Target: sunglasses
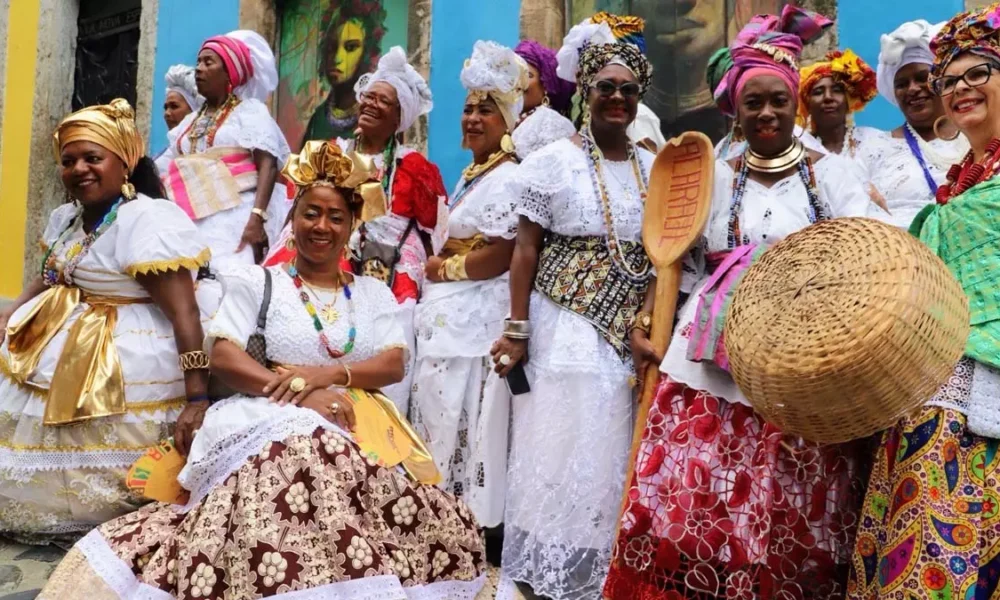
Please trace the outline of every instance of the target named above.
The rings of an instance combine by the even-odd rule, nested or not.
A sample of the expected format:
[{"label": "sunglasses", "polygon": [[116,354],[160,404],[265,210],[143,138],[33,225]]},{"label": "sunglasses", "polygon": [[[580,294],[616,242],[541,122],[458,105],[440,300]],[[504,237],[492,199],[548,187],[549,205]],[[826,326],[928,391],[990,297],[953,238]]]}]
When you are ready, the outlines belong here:
[{"label": "sunglasses", "polygon": [[956,76],[944,76],[934,79],[931,83],[932,90],[938,95],[943,97],[951,95],[955,92],[959,81],[963,81],[971,88],[979,87],[987,83],[990,79],[993,70],[997,68],[993,63],[984,63],[972,67],[965,71],[962,75]]},{"label": "sunglasses", "polygon": [[619,85],[607,80],[601,80],[594,83],[594,87],[602,97],[611,97],[617,90],[624,98],[635,98],[639,96],[642,87],[637,82],[627,82]]}]

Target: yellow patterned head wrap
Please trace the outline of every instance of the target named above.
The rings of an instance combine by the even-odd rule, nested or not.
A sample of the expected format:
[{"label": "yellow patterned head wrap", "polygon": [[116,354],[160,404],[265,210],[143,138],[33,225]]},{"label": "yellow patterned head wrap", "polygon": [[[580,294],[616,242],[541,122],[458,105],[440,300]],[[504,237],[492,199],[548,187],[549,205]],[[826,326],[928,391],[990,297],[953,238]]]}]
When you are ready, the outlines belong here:
[{"label": "yellow patterned head wrap", "polygon": [[100,145],[115,154],[124,162],[131,173],[144,153],[144,145],[136,127],[134,110],[126,99],[117,98],[106,105],[98,105],[84,108],[65,117],[54,133],[54,152],[58,163],[63,148],[70,143],[78,141],[89,141]]},{"label": "yellow patterned head wrap", "polygon": [[802,122],[809,116],[808,99],[814,86],[823,78],[830,77],[844,86],[847,94],[848,110],[851,113],[861,110],[878,94],[876,72],[862,59],[851,50],[848,49],[842,52],[838,51],[828,53],[825,60],[803,68],[800,72],[799,102],[798,106],[799,117]]},{"label": "yellow patterned head wrap", "polygon": [[353,195],[347,198],[355,217],[355,226],[385,214],[387,209],[386,197],[379,176],[379,172],[372,159],[353,152],[346,155],[336,143],[323,141],[307,141],[300,153],[291,155],[282,170],[282,175],[297,187],[296,200],[308,189],[315,186],[325,186],[353,190]]}]

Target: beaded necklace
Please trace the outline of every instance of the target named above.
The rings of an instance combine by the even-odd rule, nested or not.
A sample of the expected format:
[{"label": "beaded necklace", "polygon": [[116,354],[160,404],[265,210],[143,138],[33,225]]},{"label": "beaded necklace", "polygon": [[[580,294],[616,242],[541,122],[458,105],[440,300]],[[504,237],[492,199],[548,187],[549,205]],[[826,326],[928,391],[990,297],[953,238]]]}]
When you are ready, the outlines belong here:
[{"label": "beaded necklace", "polygon": [[64,238],[74,229],[77,221],[82,215],[82,209],[76,214],[65,229],[61,232],[56,241],[47,251],[42,262],[42,276],[44,284],[49,287],[63,283],[72,284],[72,274],[95,242],[116,220],[119,207],[125,199],[119,198],[104,216],[99,225],[83,238],[72,245],[66,254],[67,261],[60,273],[56,259],[66,242]]},{"label": "beaded necklace", "polygon": [[923,172],[925,180],[929,187],[931,194],[936,194],[938,187],[930,171],[918,141],[918,136],[911,126],[907,123],[903,131],[905,139],[909,147],[912,154],[918,162]]},{"label": "beaded necklace", "polygon": [[[607,235],[603,238],[613,262],[622,274],[633,283],[640,284],[648,282],[652,276],[651,263],[647,260],[641,270],[632,269],[625,257],[619,241],[612,212],[610,199],[603,174],[603,154],[593,138],[589,127],[585,126],[580,132],[584,152],[588,159],[592,183],[601,202]],[[632,164],[634,176],[640,191],[640,200],[644,207],[647,194],[647,184],[641,169],[635,144],[629,141],[627,147],[627,158]]]},{"label": "beaded necklace", "polygon": [[308,293],[304,288],[304,283],[302,279],[294,265],[289,265],[287,272],[299,293],[299,297],[304,306],[306,311],[312,319],[314,327],[319,335],[320,345],[332,359],[338,360],[353,351],[356,338],[355,309],[352,299],[351,287],[345,282],[343,286],[344,294],[348,304],[349,331],[347,342],[342,351],[332,348],[316,309],[311,301]]},{"label": "beaded necklace", "polygon": [[983,157],[979,162],[974,162],[974,151],[970,150],[959,164],[952,165],[947,174],[947,181],[936,191],[936,202],[941,205],[947,204],[950,200],[962,194],[972,187],[990,179],[1000,172],[1000,139],[993,138],[987,147]]},{"label": "beaded necklace", "polygon": [[[736,167],[737,175],[734,179],[733,190],[730,208],[730,216],[727,229],[728,239],[728,248],[732,249],[750,243],[749,238],[741,233],[739,222],[739,216],[742,210],[743,200],[749,175],[749,168],[742,155],[738,160]],[[796,170],[806,189],[809,208],[809,220],[810,224],[829,219],[830,215],[819,199],[815,174],[811,158],[808,155],[796,165]]]},{"label": "beaded necklace", "polygon": [[196,152],[196,142],[204,136],[206,140],[206,148],[214,147],[214,141],[218,130],[240,102],[240,98],[231,94],[215,113],[206,116],[207,105],[203,105],[186,129],[177,139],[176,145],[178,155],[183,154],[181,142],[186,136],[189,141],[191,152]]}]

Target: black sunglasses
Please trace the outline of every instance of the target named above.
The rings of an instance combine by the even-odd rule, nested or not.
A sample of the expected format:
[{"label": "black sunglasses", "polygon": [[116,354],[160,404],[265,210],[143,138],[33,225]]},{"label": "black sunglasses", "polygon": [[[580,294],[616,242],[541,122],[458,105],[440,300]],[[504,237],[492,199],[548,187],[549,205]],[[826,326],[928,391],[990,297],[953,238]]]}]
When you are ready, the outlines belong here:
[{"label": "black sunglasses", "polygon": [[638,97],[642,87],[637,82],[627,82],[619,85],[607,80],[601,80],[594,83],[594,87],[602,97],[611,97],[616,91],[620,91],[623,97],[628,98],[633,98]]},{"label": "black sunglasses", "polygon": [[971,88],[979,87],[987,83],[990,79],[992,71],[998,67],[992,63],[984,63],[972,67],[966,70],[962,75],[956,76],[944,76],[934,79],[931,83],[932,90],[938,95],[943,97],[951,95],[955,92],[959,81],[963,81]]}]

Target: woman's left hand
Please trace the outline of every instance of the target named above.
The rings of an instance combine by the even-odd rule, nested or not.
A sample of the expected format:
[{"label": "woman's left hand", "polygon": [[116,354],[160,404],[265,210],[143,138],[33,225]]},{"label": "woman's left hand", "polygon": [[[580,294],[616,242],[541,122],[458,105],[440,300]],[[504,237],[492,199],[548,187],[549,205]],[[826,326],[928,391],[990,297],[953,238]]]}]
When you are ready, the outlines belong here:
[{"label": "woman's left hand", "polygon": [[252,247],[261,247],[267,244],[267,237],[265,232],[263,219],[258,214],[251,214],[242,234],[239,245],[237,249],[237,253],[242,252],[248,245]]},{"label": "woman's left hand", "polygon": [[630,341],[635,370],[638,382],[641,386],[645,380],[645,376],[648,368],[653,367],[658,367],[662,360],[662,356],[654,347],[645,332],[640,329],[633,329],[630,335]]},{"label": "woman's left hand", "polygon": [[428,280],[434,282],[441,282],[445,281],[440,277],[440,270],[444,261],[445,260],[438,256],[431,256],[428,260],[425,267],[425,275]]},{"label": "woman's left hand", "polygon": [[175,426],[174,435],[174,441],[176,447],[182,456],[188,456],[195,435],[202,425],[206,413],[211,403],[207,400],[200,400],[187,403],[178,418]]},{"label": "woman's left hand", "polygon": [[[264,387],[264,394],[269,396],[270,401],[282,405],[289,404],[298,405],[315,390],[324,390],[335,385],[335,369],[326,367],[279,367],[273,380]],[[292,382],[300,377],[305,383],[305,387],[296,392],[291,389]]]},{"label": "woman's left hand", "polygon": [[322,389],[313,391],[302,403],[301,407],[313,410],[331,422],[337,425],[346,431],[354,432],[356,425],[356,419],[352,402],[336,391]]}]

